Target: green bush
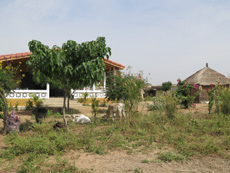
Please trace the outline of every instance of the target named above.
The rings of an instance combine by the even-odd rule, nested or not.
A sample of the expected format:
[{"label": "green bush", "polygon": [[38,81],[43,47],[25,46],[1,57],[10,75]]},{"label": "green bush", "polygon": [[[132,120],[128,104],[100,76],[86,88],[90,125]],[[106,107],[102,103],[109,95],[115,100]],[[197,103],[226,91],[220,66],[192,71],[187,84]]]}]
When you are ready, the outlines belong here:
[{"label": "green bush", "polygon": [[[186,109],[187,108],[191,106],[192,106],[194,100],[199,93],[198,91],[199,87],[198,85],[193,83],[194,84],[188,84],[186,80],[182,81],[181,79],[176,80],[178,81],[177,87],[178,87],[175,93],[176,96],[180,101],[181,106]],[[191,96],[191,92],[192,90],[196,90],[198,92],[196,92],[192,95]]]},{"label": "green bush", "polygon": [[26,110],[32,110],[33,108],[33,102],[30,100],[29,99],[26,103]]},{"label": "green bush", "polygon": [[162,85],[162,89],[163,91],[167,91],[171,90],[172,86],[172,84],[169,80],[168,82],[163,82]]},{"label": "green bush", "polygon": [[219,111],[219,113],[224,113],[222,114],[229,115],[230,113],[230,89],[226,88],[224,89],[220,89],[218,94],[219,94],[218,106],[216,103],[217,108]]},{"label": "green bush", "polygon": [[111,73],[113,74],[108,75],[107,80],[106,99],[107,97],[109,101],[120,101],[124,102],[129,112],[132,112],[137,111],[139,102],[142,101],[141,93],[146,81],[146,79],[142,79],[144,78],[140,72],[137,76],[129,72],[127,73],[122,73],[119,71],[115,74]]}]

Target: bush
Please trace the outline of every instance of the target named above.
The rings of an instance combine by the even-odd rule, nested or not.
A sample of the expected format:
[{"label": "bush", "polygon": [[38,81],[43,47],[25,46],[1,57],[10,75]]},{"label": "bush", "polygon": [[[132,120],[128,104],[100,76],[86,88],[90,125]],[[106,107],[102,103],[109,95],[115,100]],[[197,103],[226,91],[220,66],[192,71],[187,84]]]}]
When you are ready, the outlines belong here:
[{"label": "bush", "polygon": [[162,85],[162,89],[163,91],[167,91],[171,90],[172,86],[172,84],[169,80],[168,82],[163,82]]},{"label": "bush", "polygon": [[217,102],[219,103],[217,105],[216,103],[217,110],[220,110],[217,112],[222,113],[226,115],[229,115],[230,113],[230,89],[226,88],[224,89],[219,89],[218,92],[219,96],[216,96],[219,98]]},{"label": "bush", "polygon": [[180,100],[180,102],[183,107],[183,108],[187,108],[191,106],[192,106],[194,100],[199,93],[197,92],[192,95],[191,96],[191,91],[193,90],[197,90],[199,89],[198,85],[193,83],[194,84],[188,84],[186,80],[182,81],[180,79],[176,80],[178,81],[177,87],[178,87],[175,93],[176,97]]},{"label": "bush", "polygon": [[158,110],[165,111],[165,113],[167,117],[172,119],[172,117],[173,119],[177,110],[177,106],[179,102],[177,98],[174,96],[173,96],[171,92],[165,92],[161,95],[153,98],[153,104],[151,105],[147,105],[147,107],[149,111],[153,111]]},{"label": "bush", "polygon": [[33,102],[30,100],[29,99],[26,103],[26,110],[32,110],[33,108]]},{"label": "bush", "polygon": [[119,71],[115,74],[113,74],[113,73],[108,76],[107,80],[106,99],[107,97],[109,101],[120,101],[124,102],[128,111],[136,111],[138,107],[138,104],[141,100],[142,102],[142,89],[144,86],[146,81],[147,80],[143,79],[142,74],[134,75],[129,72],[126,74]]},{"label": "bush", "polygon": [[31,97],[33,98],[33,102],[34,102],[36,107],[40,107],[43,103],[43,99],[40,99],[39,96],[33,95],[32,93]]}]

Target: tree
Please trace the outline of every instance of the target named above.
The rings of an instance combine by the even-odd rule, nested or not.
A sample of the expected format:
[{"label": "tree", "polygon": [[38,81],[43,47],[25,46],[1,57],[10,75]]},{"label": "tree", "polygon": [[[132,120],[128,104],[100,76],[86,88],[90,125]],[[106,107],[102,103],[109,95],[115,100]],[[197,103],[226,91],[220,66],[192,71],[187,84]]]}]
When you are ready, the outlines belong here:
[{"label": "tree", "polygon": [[[4,64],[1,60],[0,63],[0,97],[3,103],[3,112],[4,116],[3,124],[4,122],[3,134],[5,135],[7,132],[7,124],[8,126],[7,117],[7,109],[8,109],[6,96],[13,90],[18,86],[21,80],[21,77],[18,75],[17,74],[17,69],[18,71],[19,65],[18,67],[14,67],[9,63],[6,61]],[[17,76],[16,78],[16,74]]]},{"label": "tree", "polygon": [[169,80],[168,82],[163,82],[162,85],[162,90],[165,91],[171,90],[172,86],[172,84]]},{"label": "tree", "polygon": [[104,60],[105,56],[108,59],[111,54],[111,49],[108,47],[106,47],[106,41],[104,37],[98,37],[95,41],[85,42],[79,44],[74,41],[70,40],[63,44],[61,48],[55,45],[51,49],[47,46],[38,41],[34,40],[29,42],[29,48],[32,53],[29,60],[27,63],[31,70],[35,81],[42,84],[49,83],[55,86],[64,91],[63,112],[63,116],[64,122],[67,128],[67,124],[65,120],[65,108],[66,98],[71,89],[75,89],[80,88],[87,86],[92,86],[94,83],[99,82],[103,79],[104,75],[105,67]]}]

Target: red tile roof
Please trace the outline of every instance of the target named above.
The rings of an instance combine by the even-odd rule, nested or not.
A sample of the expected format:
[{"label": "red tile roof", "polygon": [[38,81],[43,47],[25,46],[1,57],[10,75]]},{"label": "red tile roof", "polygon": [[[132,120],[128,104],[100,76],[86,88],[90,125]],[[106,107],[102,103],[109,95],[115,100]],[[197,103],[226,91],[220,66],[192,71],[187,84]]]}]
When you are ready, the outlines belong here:
[{"label": "red tile roof", "polygon": [[[31,52],[25,52],[21,53],[11,54],[4,55],[0,55],[0,60],[13,60],[25,58],[29,58],[31,56],[29,55],[33,53]],[[108,68],[112,68],[114,67],[119,69],[123,69],[126,67],[122,65],[113,61],[105,59],[105,63]]]},{"label": "red tile roof", "polygon": [[4,55],[0,55],[0,60],[5,60],[14,59],[27,58],[28,57],[29,59],[29,55],[33,53],[29,52],[24,52],[22,53],[10,54]]}]

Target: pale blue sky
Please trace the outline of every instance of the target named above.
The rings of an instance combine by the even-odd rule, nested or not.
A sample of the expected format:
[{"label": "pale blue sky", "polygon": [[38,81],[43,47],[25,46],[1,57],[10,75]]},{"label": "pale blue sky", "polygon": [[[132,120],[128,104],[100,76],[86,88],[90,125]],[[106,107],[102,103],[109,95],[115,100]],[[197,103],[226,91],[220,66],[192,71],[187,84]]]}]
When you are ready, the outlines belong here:
[{"label": "pale blue sky", "polygon": [[209,67],[227,76],[230,72],[230,0],[0,0],[0,48],[0,54],[9,54],[29,51],[28,46],[28,42],[33,39],[41,41],[42,43],[51,46],[56,45],[60,46],[69,39],[74,40],[79,43],[94,40],[99,36],[106,37],[107,44],[112,50],[112,55],[110,59],[126,66],[133,66],[132,72],[137,72],[142,69],[147,76],[150,72],[149,82],[155,85],[168,81],[175,83],[178,78],[184,79],[204,67],[206,62],[209,63]]}]

